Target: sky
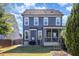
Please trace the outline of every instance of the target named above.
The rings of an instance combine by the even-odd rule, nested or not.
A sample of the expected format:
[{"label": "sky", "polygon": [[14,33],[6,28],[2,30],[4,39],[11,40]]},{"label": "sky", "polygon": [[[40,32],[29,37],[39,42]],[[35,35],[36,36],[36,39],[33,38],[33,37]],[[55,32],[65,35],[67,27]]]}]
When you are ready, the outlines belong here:
[{"label": "sky", "polygon": [[53,9],[58,10],[64,14],[63,18],[62,16],[63,20],[63,25],[65,25],[67,20],[67,18],[70,14],[72,8],[72,4],[70,3],[10,3],[6,5],[5,8],[6,12],[9,13],[14,14],[17,22],[18,23],[19,31],[21,34],[22,32],[23,26],[22,25],[23,21],[22,23],[23,19],[21,15],[26,9]]}]

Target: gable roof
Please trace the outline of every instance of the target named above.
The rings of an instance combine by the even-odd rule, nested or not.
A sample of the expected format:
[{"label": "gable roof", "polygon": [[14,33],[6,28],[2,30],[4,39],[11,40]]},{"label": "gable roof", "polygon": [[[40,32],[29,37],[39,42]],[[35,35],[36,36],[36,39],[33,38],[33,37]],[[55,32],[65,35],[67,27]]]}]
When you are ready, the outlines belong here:
[{"label": "gable roof", "polygon": [[22,15],[31,14],[58,14],[63,15],[59,10],[49,9],[26,9],[22,14]]}]

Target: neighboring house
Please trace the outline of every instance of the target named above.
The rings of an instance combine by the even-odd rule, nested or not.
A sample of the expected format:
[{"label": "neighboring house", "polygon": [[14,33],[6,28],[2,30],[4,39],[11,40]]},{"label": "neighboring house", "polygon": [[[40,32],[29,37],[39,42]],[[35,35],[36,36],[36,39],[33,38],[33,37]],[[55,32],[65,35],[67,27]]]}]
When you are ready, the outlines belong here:
[{"label": "neighboring house", "polygon": [[[5,36],[4,35],[0,35],[0,39],[11,39],[12,40],[21,39],[20,34],[19,36],[19,31],[17,22],[16,21],[15,16],[13,16],[8,20],[5,22],[10,22],[15,24],[12,26],[14,28],[14,32],[11,33]],[[10,15],[12,14],[8,14],[6,15]]]},{"label": "neighboring house", "polygon": [[37,45],[52,46],[59,45],[59,41],[61,37],[60,36],[60,32],[62,28],[62,17],[63,15],[60,11],[52,9],[32,9],[28,10],[28,9],[23,12],[25,13],[22,13],[23,19],[23,41],[24,45],[29,45],[29,42],[35,41],[36,42],[36,46]]}]

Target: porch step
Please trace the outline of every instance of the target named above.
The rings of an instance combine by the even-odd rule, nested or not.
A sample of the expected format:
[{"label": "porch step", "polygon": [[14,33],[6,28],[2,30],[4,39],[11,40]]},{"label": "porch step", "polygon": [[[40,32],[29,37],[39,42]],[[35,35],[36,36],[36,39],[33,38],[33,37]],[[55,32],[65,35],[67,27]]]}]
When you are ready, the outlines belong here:
[{"label": "porch step", "polygon": [[28,46],[29,45],[27,41],[25,41],[24,44],[24,46]]},{"label": "porch step", "polygon": [[52,46],[54,50],[61,50],[61,46],[60,45],[58,42],[44,42],[44,46]]},{"label": "porch step", "polygon": [[44,42],[44,46],[58,46],[61,45],[57,42]]}]

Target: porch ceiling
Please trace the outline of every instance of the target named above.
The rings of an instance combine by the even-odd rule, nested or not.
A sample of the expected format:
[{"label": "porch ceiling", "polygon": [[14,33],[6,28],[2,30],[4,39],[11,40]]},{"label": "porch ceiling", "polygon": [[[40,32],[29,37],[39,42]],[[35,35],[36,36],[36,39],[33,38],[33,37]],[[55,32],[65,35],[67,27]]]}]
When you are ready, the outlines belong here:
[{"label": "porch ceiling", "polygon": [[45,29],[62,29],[64,27],[42,27]]}]

